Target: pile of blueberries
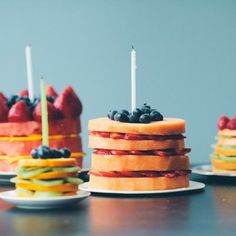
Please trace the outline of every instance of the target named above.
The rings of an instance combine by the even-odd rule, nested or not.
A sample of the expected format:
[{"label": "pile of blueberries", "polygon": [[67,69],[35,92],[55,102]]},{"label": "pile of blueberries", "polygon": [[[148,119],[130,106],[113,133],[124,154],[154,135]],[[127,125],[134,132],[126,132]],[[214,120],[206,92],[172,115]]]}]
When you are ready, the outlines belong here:
[{"label": "pile of blueberries", "polygon": [[[25,102],[30,109],[33,110],[37,105],[39,103],[41,99],[39,98],[35,98],[33,102],[31,102],[28,96],[24,96],[12,95],[8,100],[6,103],[6,105],[10,108],[16,103],[20,101],[25,101]],[[47,96],[47,101],[51,103],[53,103],[54,102],[56,97],[52,96]]]},{"label": "pile of blueberries", "polygon": [[60,158],[69,158],[71,154],[70,150],[67,148],[62,148],[58,150],[59,149],[51,148],[51,149],[48,147],[44,145],[42,145],[37,148],[32,150],[31,154],[34,159],[43,159]]},{"label": "pile of blueberries", "polygon": [[130,112],[126,110],[117,111],[115,110],[110,110],[108,113],[108,118],[111,118],[109,119],[122,122],[133,123],[149,123],[153,121],[159,121],[163,120],[163,115],[155,109],[153,109],[148,105],[145,103],[140,107],[142,108],[136,108],[134,111]]}]

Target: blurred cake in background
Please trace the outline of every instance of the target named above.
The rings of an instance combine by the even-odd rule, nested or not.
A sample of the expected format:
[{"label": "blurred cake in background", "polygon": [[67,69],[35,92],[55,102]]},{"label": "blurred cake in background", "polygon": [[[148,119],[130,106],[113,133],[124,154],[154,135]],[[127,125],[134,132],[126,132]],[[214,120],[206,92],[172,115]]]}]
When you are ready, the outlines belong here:
[{"label": "blurred cake in background", "polygon": [[[17,95],[13,95],[8,100],[3,93],[0,93],[0,172],[15,172],[19,160],[24,159],[31,158],[31,151],[41,145],[42,141],[41,114],[41,105],[40,98],[35,98],[33,102],[30,101],[27,90],[23,90]],[[80,115],[82,111],[82,105],[78,97],[72,87],[68,86],[58,95],[52,86],[48,86],[46,94],[47,94],[48,118],[49,122],[49,141],[50,147],[59,149],[67,146],[71,151],[71,157],[75,159],[78,166],[82,167],[83,156],[81,139],[80,134],[81,130]]]},{"label": "blurred cake in background", "polygon": [[235,117],[231,119],[228,117],[224,115],[219,118],[218,123],[218,129],[217,142],[214,146],[214,152],[211,156],[212,167],[213,171],[236,171],[236,117]]}]

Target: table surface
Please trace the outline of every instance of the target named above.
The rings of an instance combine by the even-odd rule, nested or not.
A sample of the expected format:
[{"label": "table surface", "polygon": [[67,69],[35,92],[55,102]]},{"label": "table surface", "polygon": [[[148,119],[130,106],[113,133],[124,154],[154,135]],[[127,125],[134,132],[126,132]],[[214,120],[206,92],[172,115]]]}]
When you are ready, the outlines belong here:
[{"label": "table surface", "polygon": [[[205,177],[192,175],[191,180],[203,182],[207,185],[204,191],[164,195],[157,195],[129,197],[109,195],[93,195],[74,206],[65,209],[45,210],[25,210],[16,208],[12,205],[4,202],[0,199],[0,236],[44,236],[53,235],[58,236],[62,235],[66,236],[79,235],[137,235],[189,235],[236,235],[236,178],[225,178]],[[0,191],[5,191],[13,188],[12,187],[1,185]]]}]

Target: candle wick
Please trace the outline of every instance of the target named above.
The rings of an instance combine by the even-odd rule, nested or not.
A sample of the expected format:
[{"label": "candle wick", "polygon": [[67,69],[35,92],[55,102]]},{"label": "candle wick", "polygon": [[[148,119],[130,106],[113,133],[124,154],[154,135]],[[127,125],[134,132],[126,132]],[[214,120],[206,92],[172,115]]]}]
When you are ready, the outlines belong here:
[{"label": "candle wick", "polygon": [[132,44],[132,50],[134,50],[134,46]]}]

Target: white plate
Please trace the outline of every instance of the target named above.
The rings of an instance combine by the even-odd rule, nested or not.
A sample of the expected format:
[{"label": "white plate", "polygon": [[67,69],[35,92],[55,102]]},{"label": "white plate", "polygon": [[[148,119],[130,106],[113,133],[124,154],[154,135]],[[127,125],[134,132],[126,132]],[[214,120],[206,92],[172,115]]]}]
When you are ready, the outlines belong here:
[{"label": "white plate", "polygon": [[83,191],[79,191],[78,190],[77,195],[73,196],[55,197],[42,198],[18,197],[16,195],[15,190],[10,191],[0,192],[0,198],[1,198],[5,201],[10,203],[20,208],[33,209],[45,209],[60,208],[66,206],[71,205],[84,199],[90,195],[90,193]]},{"label": "white plate", "polygon": [[97,193],[117,194],[156,194],[173,193],[182,192],[195,190],[199,190],[204,188],[205,186],[205,184],[199,182],[191,181],[190,182],[190,186],[186,188],[182,188],[166,190],[161,190],[143,191],[120,191],[110,190],[94,189],[89,187],[89,182],[84,183],[79,186],[79,189],[90,192]]},{"label": "white plate", "polygon": [[236,177],[236,171],[224,171],[216,172],[212,171],[212,166],[209,164],[206,165],[202,165],[196,166],[192,168],[191,167],[192,173],[201,175],[210,176],[217,176],[232,177]]}]

